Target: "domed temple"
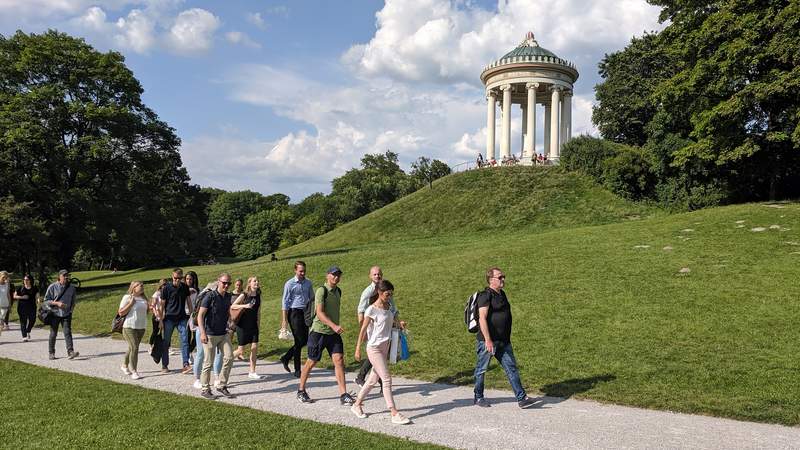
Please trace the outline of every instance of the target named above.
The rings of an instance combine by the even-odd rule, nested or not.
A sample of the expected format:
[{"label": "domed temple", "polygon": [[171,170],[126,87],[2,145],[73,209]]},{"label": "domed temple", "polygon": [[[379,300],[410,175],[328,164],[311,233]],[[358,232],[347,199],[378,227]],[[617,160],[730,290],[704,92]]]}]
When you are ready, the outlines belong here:
[{"label": "domed temple", "polygon": [[511,158],[511,108],[513,104],[519,104],[522,111],[522,164],[531,164],[536,155],[536,118],[538,105],[543,105],[544,121],[544,147],[541,152],[551,161],[558,161],[561,146],[571,138],[571,105],[573,86],[579,75],[574,64],[557,56],[552,52],[539,46],[532,32],[528,32],[524,41],[516,48],[486,67],[481,74],[481,80],[486,87],[487,107],[487,160],[495,159],[495,133],[496,103],[501,100],[501,121],[500,156],[505,159]]}]

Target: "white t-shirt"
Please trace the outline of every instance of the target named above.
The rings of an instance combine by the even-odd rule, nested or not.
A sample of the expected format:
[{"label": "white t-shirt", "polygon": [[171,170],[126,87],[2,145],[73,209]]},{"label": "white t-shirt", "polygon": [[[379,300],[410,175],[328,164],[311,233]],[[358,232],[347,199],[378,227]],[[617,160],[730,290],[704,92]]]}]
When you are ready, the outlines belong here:
[{"label": "white t-shirt", "polygon": [[5,284],[0,284],[0,308],[8,308],[10,305],[9,298],[10,282]]},{"label": "white t-shirt", "polygon": [[372,319],[367,331],[368,338],[367,345],[372,347],[376,347],[384,342],[390,340],[392,327],[394,319],[394,312],[390,310],[385,310],[371,305],[365,310],[364,315]]},{"label": "white t-shirt", "polygon": [[[123,324],[123,328],[138,329],[146,329],[146,325],[148,302],[144,297],[137,297],[134,304],[129,311]],[[121,308],[128,304],[130,300],[130,295],[126,294],[122,299],[119,308]]]}]

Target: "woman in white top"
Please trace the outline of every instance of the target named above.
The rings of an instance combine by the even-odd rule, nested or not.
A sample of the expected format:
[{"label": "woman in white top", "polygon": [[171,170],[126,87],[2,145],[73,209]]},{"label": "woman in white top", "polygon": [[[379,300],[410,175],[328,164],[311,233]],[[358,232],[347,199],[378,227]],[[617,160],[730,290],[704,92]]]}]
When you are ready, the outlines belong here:
[{"label": "woman in white top", "polygon": [[0,271],[0,333],[1,335],[3,330],[8,330],[9,328],[6,315],[10,310],[12,302],[12,289],[9,278],[8,272],[4,271]]},{"label": "woman in white top", "polygon": [[138,361],[138,348],[145,333],[146,327],[148,308],[148,301],[144,294],[144,286],[142,282],[138,281],[133,281],[130,285],[127,294],[122,297],[118,311],[119,316],[126,316],[123,326],[123,336],[128,344],[128,349],[124,358],[124,363],[121,367],[121,370],[135,380],[141,378],[137,371]]},{"label": "woman in white top", "polygon": [[370,299],[370,305],[364,313],[364,320],[358,337],[355,355],[357,361],[361,361],[361,346],[366,334],[368,338],[366,351],[373,368],[357,397],[356,402],[352,405],[351,410],[358,418],[367,418],[362,408],[363,400],[380,378],[383,385],[382,392],[387,405],[390,410],[392,423],[397,424],[409,424],[410,420],[398,412],[394,404],[391,385],[391,375],[387,365],[392,328],[396,321],[395,314],[390,311],[389,304],[389,299],[393,294],[393,285],[387,280],[382,280],[377,283],[375,291]]}]

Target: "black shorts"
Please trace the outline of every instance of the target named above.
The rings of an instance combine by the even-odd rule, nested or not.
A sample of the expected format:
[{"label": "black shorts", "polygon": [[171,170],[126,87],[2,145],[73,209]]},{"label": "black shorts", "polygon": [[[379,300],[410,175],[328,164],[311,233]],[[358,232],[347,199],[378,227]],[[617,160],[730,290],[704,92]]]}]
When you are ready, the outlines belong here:
[{"label": "black shorts", "polygon": [[336,353],[343,354],[344,352],[342,337],[338,334],[323,334],[312,331],[309,335],[307,347],[308,347],[308,359],[317,362],[321,360],[323,349],[327,349],[329,355],[331,356]]},{"label": "black shorts", "polygon": [[259,342],[259,331],[257,327],[253,328],[243,328],[237,326],[236,331],[238,345],[242,346],[250,344]]}]

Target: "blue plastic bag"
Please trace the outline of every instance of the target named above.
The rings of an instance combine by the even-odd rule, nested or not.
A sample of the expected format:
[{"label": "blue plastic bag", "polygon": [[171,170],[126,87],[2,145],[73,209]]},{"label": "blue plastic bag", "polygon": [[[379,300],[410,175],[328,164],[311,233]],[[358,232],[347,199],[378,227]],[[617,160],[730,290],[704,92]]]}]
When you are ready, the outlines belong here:
[{"label": "blue plastic bag", "polygon": [[406,333],[401,332],[399,337],[400,339],[400,351],[399,360],[408,360],[410,356],[408,341]]}]

